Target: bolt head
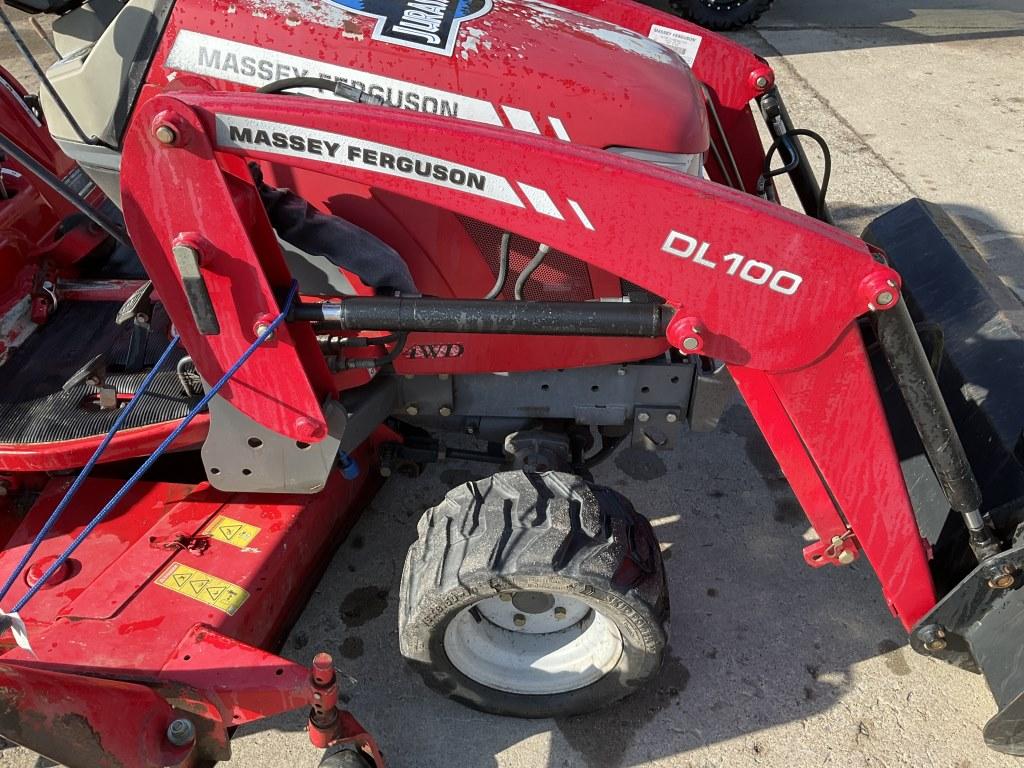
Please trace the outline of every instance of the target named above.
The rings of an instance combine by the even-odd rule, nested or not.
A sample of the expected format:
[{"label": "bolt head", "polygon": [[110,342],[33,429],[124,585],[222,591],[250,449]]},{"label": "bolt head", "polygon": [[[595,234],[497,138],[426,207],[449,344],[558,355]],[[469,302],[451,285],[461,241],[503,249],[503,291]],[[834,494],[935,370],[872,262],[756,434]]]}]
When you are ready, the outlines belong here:
[{"label": "bolt head", "polygon": [[935,625],[930,625],[923,628],[918,635],[925,649],[934,652],[943,650],[947,647],[946,632],[942,627]]},{"label": "bolt head", "polygon": [[295,420],[294,425],[299,437],[302,439],[316,440],[322,437],[326,431],[325,425],[318,421],[308,417],[300,417]]},{"label": "bolt head", "polygon": [[847,549],[842,549],[836,556],[837,561],[842,565],[847,565],[855,561],[854,553]]},{"label": "bolt head", "polygon": [[450,406],[446,405],[439,408],[439,414],[443,417],[448,417],[452,415],[452,410]]},{"label": "bolt head", "polygon": [[193,742],[195,738],[195,728],[191,720],[184,718],[178,718],[171,722],[166,733],[167,740],[174,746],[185,746]]},{"label": "bolt head", "polygon": [[988,574],[987,584],[990,589],[1008,589],[1016,584],[1016,571],[1012,565],[1008,564],[1004,564]]},{"label": "bolt head", "polygon": [[879,265],[876,270],[867,275],[863,280],[860,287],[860,294],[869,311],[878,311],[889,310],[897,304],[899,299],[899,279],[895,272],[887,267]]},{"label": "bolt head", "polygon": [[409,404],[411,405],[406,406],[405,411],[408,415],[413,416],[418,415],[419,411],[418,407],[414,404]]},{"label": "bolt head", "polygon": [[696,351],[701,347],[700,340],[696,337],[691,336],[683,339],[681,347],[687,351]]},{"label": "bolt head", "polygon": [[525,615],[518,613],[514,615],[513,620],[514,626],[521,627],[525,625],[527,620]]},{"label": "bolt head", "polygon": [[758,89],[763,89],[767,87],[769,83],[768,78],[763,75],[756,77],[755,84]]},{"label": "bolt head", "polygon": [[651,416],[646,412],[640,412],[637,416],[637,420],[642,423],[648,422]]},{"label": "bolt head", "polygon": [[159,143],[170,146],[176,143],[178,135],[174,128],[170,124],[163,123],[156,126],[153,134]]},{"label": "bolt head", "polygon": [[671,423],[675,423],[679,420],[677,414],[671,412],[665,415],[666,422]]},{"label": "bolt head", "polygon": [[992,589],[1007,589],[1013,585],[1015,580],[1012,574],[1004,574],[992,578],[988,580],[988,586]]}]

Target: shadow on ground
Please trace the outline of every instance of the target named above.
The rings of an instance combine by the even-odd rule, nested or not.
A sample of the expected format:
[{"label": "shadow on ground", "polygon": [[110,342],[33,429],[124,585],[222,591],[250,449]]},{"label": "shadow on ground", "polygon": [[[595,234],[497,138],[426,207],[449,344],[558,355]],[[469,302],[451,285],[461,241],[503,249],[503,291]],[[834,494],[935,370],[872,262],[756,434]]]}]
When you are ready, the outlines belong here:
[{"label": "shadow on ground", "polygon": [[[833,3],[816,0],[776,0],[773,8],[756,23],[757,29],[765,31],[799,31],[803,33],[787,39],[785,54],[793,54],[932,43],[977,41],[1024,37],[1024,7],[1016,0],[865,0],[853,3]],[[826,33],[840,31],[844,34],[814,34],[814,29]]]},{"label": "shadow on ground", "polygon": [[[867,564],[811,571],[800,556],[808,525],[752,419],[742,406],[734,406],[714,434],[690,434],[678,450],[663,455],[623,449],[596,471],[596,481],[621,489],[652,521],[665,550],[672,603],[671,652],[657,681],[624,702],[590,715],[556,720],[514,720],[476,713],[430,692],[400,660],[397,639],[397,595],[402,562],[422,509],[439,500],[447,488],[477,475],[473,466],[449,464],[431,468],[416,480],[390,478],[336,557],[286,644],[284,654],[305,664],[322,648],[336,655],[351,710],[380,740],[393,766],[493,766],[502,751],[529,738],[549,739],[547,766],[579,765],[612,768],[686,752],[706,744],[747,736],[775,724],[799,720],[835,705],[850,684],[850,665],[884,652],[892,674],[908,674],[904,633],[887,609]],[[296,731],[304,726],[301,714],[269,721],[262,727]],[[752,758],[762,749],[754,735],[749,744]],[[658,731],[658,739],[644,738],[649,729]]]}]

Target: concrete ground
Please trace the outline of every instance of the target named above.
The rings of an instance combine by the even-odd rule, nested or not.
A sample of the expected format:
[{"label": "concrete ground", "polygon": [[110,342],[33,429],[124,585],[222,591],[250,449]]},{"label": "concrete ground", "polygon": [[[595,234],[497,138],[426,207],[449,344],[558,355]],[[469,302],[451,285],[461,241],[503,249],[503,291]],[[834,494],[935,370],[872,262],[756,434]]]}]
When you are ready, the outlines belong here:
[{"label": "concrete ground", "polygon": [[[596,471],[597,480],[618,487],[653,521],[665,549],[673,610],[671,652],[657,682],[621,704],[586,717],[524,721],[480,715],[432,694],[401,662],[397,649],[396,604],[401,565],[422,509],[439,500],[448,487],[473,476],[472,466],[434,466],[418,479],[391,478],[335,558],[286,644],[285,655],[305,663],[321,648],[336,655],[351,710],[378,736],[392,766],[414,768],[456,767],[563,768],[806,766],[975,768],[1018,765],[1017,761],[985,749],[980,730],[995,708],[982,679],[921,658],[906,647],[904,632],[886,608],[867,565],[810,570],[800,557],[807,524],[747,412],[737,404],[715,434],[689,435],[680,450],[665,455],[622,451]],[[1024,286],[1024,163],[1023,10],[1019,0],[779,0],[757,29],[736,36],[772,61],[795,121],[828,137],[835,163],[830,202],[841,225],[856,233],[875,214],[915,194],[950,206],[1003,277]],[[231,764],[250,768],[316,764],[299,716],[286,716],[238,732]],[[0,751],[0,766],[46,766],[20,749]],[[7,59],[10,46],[0,39],[0,55]]]}]

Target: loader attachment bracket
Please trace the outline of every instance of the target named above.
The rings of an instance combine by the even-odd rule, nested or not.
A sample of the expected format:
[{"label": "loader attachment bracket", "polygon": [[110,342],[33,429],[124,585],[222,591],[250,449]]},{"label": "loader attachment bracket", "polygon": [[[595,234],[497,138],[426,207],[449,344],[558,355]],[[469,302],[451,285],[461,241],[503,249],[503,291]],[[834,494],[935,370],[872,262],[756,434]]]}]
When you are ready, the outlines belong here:
[{"label": "loader attachment bracket", "polygon": [[910,637],[911,645],[915,651],[970,671],[983,674],[999,709],[986,725],[983,733],[987,745],[998,751],[1015,755],[1024,755],[1024,665],[1019,664],[1020,638],[1024,632],[1024,544],[1019,544],[994,556],[977,567],[953,590],[944,597],[916,626]]}]

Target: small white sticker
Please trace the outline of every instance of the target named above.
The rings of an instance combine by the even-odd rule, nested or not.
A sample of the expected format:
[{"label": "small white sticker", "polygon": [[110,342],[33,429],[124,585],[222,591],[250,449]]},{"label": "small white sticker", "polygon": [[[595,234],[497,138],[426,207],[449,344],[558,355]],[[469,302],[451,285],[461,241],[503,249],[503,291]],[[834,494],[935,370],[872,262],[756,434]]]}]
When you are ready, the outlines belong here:
[{"label": "small white sticker", "polygon": [[688,66],[692,67],[702,41],[701,36],[655,24],[653,24],[649,34],[649,38],[673,50],[686,62]]}]

